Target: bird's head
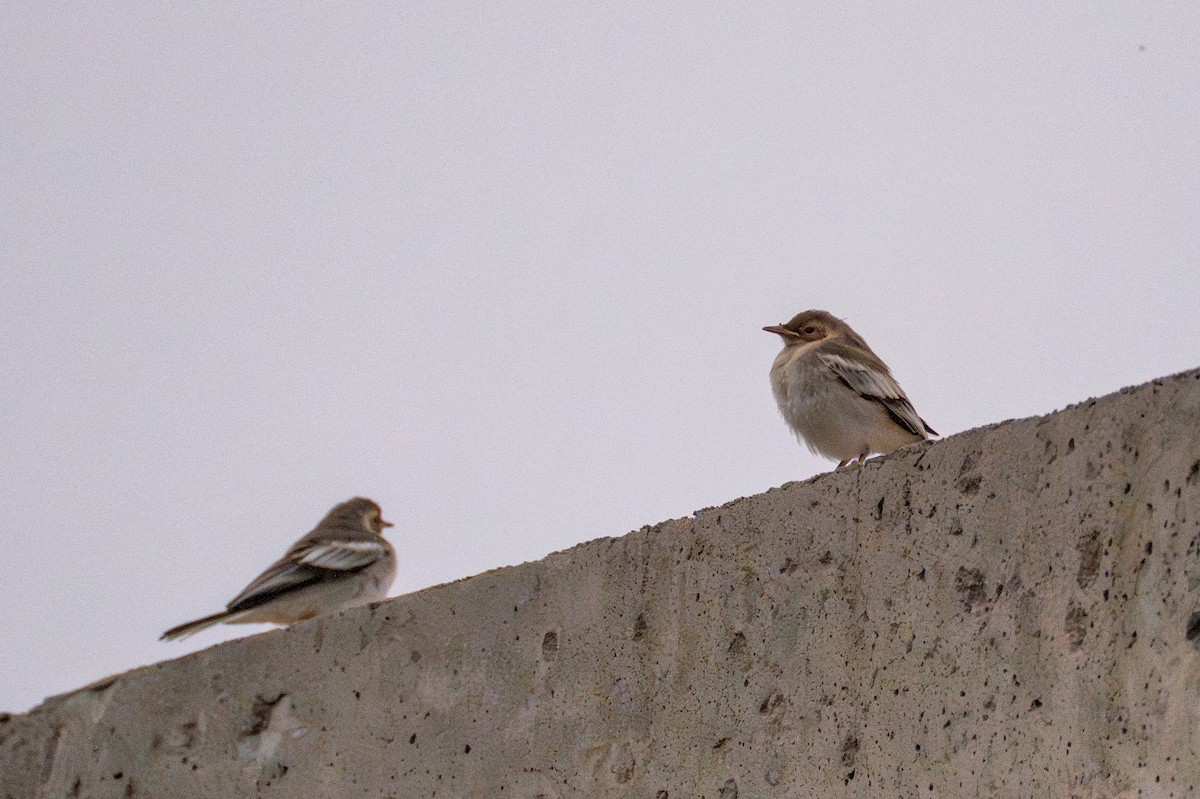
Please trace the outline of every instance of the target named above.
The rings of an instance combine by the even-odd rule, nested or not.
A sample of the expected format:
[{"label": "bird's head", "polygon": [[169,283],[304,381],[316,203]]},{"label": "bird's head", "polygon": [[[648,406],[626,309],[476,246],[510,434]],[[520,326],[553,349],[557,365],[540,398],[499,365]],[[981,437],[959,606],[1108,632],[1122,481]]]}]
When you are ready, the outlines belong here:
[{"label": "bird's head", "polygon": [[371,499],[360,497],[356,497],[334,507],[327,515],[323,525],[332,522],[367,530],[381,536],[383,528],[395,526],[390,522],[384,520],[379,505]]},{"label": "bird's head", "polygon": [[843,322],[825,310],[808,310],[797,315],[785,324],[766,326],[762,330],[777,334],[782,338],[785,346],[813,343],[839,335],[845,326]]}]

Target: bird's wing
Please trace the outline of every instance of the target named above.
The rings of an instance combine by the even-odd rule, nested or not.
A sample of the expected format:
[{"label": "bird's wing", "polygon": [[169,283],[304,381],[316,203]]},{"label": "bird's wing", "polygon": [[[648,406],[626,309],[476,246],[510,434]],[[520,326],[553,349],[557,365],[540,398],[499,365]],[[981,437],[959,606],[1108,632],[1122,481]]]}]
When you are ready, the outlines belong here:
[{"label": "bird's wing", "polygon": [[818,357],[848,387],[864,398],[881,403],[897,424],[916,435],[926,437],[932,432],[918,415],[900,386],[890,373],[886,365],[869,351],[841,341],[830,341],[817,352]]},{"label": "bird's wing", "polygon": [[370,540],[327,539],[318,541],[308,542],[306,546],[294,548],[291,555],[298,563],[318,568],[339,571],[354,571],[362,569],[379,559],[386,551],[386,545],[380,539]]},{"label": "bird's wing", "polygon": [[228,610],[242,610],[257,606],[283,593],[326,580],[344,577],[368,567],[386,553],[386,544],[381,540],[362,540],[350,537],[325,537],[317,539],[303,539],[295,544],[284,557],[269,567],[228,604]]}]

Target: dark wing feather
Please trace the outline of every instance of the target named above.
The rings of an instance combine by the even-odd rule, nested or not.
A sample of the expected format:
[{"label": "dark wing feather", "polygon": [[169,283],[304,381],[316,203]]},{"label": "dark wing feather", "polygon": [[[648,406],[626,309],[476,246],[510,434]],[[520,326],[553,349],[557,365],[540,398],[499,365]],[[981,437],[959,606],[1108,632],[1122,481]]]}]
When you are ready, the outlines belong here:
[{"label": "dark wing feather", "polygon": [[372,539],[338,538],[318,540],[303,539],[291,548],[285,557],[270,566],[227,605],[228,610],[243,610],[260,605],[280,594],[330,579],[336,579],[366,568],[386,552],[386,546],[382,541]]},{"label": "dark wing feather", "polygon": [[884,363],[868,350],[863,350],[849,343],[835,340],[823,345],[817,353],[818,357],[848,387],[864,398],[880,403],[898,425],[918,436],[925,437],[933,433],[918,415],[905,394]]}]

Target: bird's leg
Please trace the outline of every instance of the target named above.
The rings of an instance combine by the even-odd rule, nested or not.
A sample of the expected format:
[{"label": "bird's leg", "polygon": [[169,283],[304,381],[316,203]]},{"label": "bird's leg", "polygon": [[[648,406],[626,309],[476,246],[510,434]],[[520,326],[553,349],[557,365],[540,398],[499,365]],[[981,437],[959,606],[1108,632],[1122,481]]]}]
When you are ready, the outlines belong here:
[{"label": "bird's leg", "polygon": [[[835,471],[839,471],[845,468],[854,468],[862,465],[870,454],[870,450],[868,449],[856,457],[841,461]],[[846,467],[848,463],[850,467]]]}]

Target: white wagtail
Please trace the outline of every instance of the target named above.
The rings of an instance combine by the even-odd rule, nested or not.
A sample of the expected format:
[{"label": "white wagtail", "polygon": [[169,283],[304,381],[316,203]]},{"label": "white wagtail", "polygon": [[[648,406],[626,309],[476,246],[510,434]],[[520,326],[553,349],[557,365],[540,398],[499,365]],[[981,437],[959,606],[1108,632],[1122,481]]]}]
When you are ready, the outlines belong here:
[{"label": "white wagtail", "polygon": [[382,536],[383,529],[393,525],[382,519],[380,507],[372,500],[359,497],[336,505],[314,529],[296,542],[281,559],[270,566],[229,603],[224,611],[173,627],[161,636],[161,640],[173,640],[191,635],[218,623],[270,623],[286,625],[324,614],[384,599],[395,576],[396,562],[394,548]]},{"label": "white wagtail", "polygon": [[888,454],[897,448],[938,435],[917,413],[885,364],[849,325],[824,310],[809,310],[795,316],[787,323],[762,328],[781,337],[784,345],[771,366],[770,379],[776,402],[788,426],[812,451],[839,462],[840,469],[853,460],[860,463],[872,453]]}]

